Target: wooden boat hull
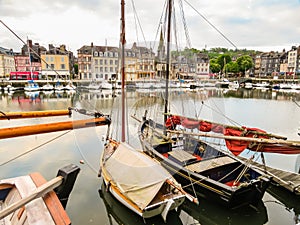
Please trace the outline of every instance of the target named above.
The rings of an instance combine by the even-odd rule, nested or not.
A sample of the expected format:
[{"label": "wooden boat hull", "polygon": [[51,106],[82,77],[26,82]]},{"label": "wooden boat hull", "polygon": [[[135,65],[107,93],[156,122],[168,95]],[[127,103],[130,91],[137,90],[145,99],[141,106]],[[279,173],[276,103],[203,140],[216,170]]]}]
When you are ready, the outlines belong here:
[{"label": "wooden boat hull", "polygon": [[[122,204],[113,196],[112,196],[110,192],[106,191],[107,186],[106,186],[104,182],[103,182],[98,192],[100,197],[103,201],[106,208],[106,210],[108,218],[113,219],[120,225],[138,225],[145,224],[145,219],[144,219],[138,215],[133,213],[133,212]],[[183,225],[178,213],[176,211],[172,211],[168,213],[167,224],[174,225],[174,224],[179,225]],[[164,224],[164,221],[159,217],[155,217],[153,218],[147,219],[146,224]]]},{"label": "wooden boat hull", "polygon": [[[75,180],[80,169],[74,165],[70,165],[59,170],[60,175],[48,182],[38,173],[33,173],[28,175],[0,180],[0,224],[23,225],[39,224],[42,225],[64,225],[71,224],[71,221],[64,209],[68,197],[73,187]],[[57,191],[52,190],[58,188],[63,201],[58,196]]]},{"label": "wooden boat hull", "polygon": [[[145,152],[152,157],[160,161],[161,165],[167,169],[173,176],[184,188],[184,190],[193,195],[197,195],[198,197],[208,199],[230,208],[237,208],[246,205],[251,205],[255,206],[262,198],[270,182],[270,178],[264,174],[260,173],[259,171],[249,167],[245,176],[250,176],[252,180],[242,185],[232,185],[242,171],[245,166],[246,165],[233,157],[225,156],[223,158],[219,157],[220,165],[213,161],[209,164],[209,160],[205,160],[197,162],[195,160],[193,165],[192,164],[185,166],[170,154],[167,159],[166,154],[168,151],[172,151],[172,147],[170,143],[167,143],[158,145],[154,145],[147,141],[146,135],[143,130],[147,123],[146,121],[141,124],[139,137]],[[212,165],[215,163],[216,165],[206,169],[203,165]],[[222,160],[227,161],[226,163],[222,164]],[[165,147],[167,150],[163,150]]]},{"label": "wooden boat hull", "polygon": [[[102,153],[100,161],[100,172],[99,176],[103,176],[103,181],[105,184],[107,192],[108,191],[121,203],[128,208],[143,218],[150,218],[159,215],[161,215],[165,221],[168,212],[177,208],[184,202],[185,198],[185,194],[181,193],[174,194],[176,192],[172,193],[168,192],[165,197],[162,193],[158,192],[157,195],[161,197],[154,197],[150,204],[148,204],[145,208],[141,208],[133,201],[127,196],[119,185],[115,183],[114,179],[110,175],[109,171],[107,171],[105,163],[105,159],[111,157],[111,152],[107,153],[106,148]],[[112,150],[107,150],[110,151]],[[140,153],[143,154],[145,153]]]},{"label": "wooden boat hull", "polygon": [[[144,210],[141,210],[129,200],[128,199],[128,198],[118,191],[117,187],[115,187],[109,183],[107,179],[103,179],[104,183],[107,188],[106,190],[110,192],[117,200],[132,211],[143,218],[151,218],[158,215],[161,215],[166,207],[167,203],[167,201],[164,202],[159,204],[155,205],[149,207]],[[181,196],[177,198],[172,199],[174,200],[169,210],[170,211],[175,209],[181,205],[184,201],[185,197]]]}]

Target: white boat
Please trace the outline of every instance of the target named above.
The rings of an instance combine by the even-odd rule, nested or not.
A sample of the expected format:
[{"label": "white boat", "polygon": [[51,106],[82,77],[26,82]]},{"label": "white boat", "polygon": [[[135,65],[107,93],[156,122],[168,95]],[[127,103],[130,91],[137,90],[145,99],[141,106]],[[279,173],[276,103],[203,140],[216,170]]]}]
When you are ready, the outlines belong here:
[{"label": "white boat", "polygon": [[100,89],[104,89],[111,90],[113,89],[113,84],[108,82],[104,80],[103,79],[100,83]]},{"label": "white boat", "polygon": [[3,88],[4,92],[13,92],[19,90],[19,88],[15,87],[10,84],[9,84]]},{"label": "white boat", "polygon": [[228,79],[225,78],[221,80],[216,82],[215,86],[221,88],[228,88],[230,83]]},{"label": "white boat", "polygon": [[87,87],[88,90],[100,90],[101,88],[101,84],[100,84],[97,82],[91,82]]},{"label": "white boat", "polygon": [[46,83],[48,84],[43,85],[41,89],[41,90],[46,91],[50,91],[54,89],[54,86],[52,84]]},{"label": "white boat", "polygon": [[72,90],[76,91],[76,86],[71,82],[70,82],[65,86],[65,90],[70,91],[74,91]]},{"label": "white boat", "polygon": [[156,84],[155,83],[155,82],[149,80],[149,81],[136,82],[136,88],[139,89],[154,89],[158,87],[160,85]]},{"label": "white boat", "polygon": [[250,82],[246,82],[245,81],[244,88],[248,89],[252,89],[253,88],[253,84]]},{"label": "white boat", "polygon": [[300,84],[293,83],[292,85],[291,83],[291,89],[296,90],[300,90]]},{"label": "white boat", "polygon": [[63,92],[65,88],[64,85],[59,82],[57,82],[54,87],[55,92]]},{"label": "white boat", "polygon": [[229,83],[229,88],[232,89],[238,89],[239,87],[239,82],[237,81],[233,81]]},{"label": "white boat", "polygon": [[143,218],[149,218],[157,215],[161,215],[165,221],[166,219],[167,213],[171,210],[175,209],[183,203],[185,199],[185,193],[181,190],[181,186],[177,183],[167,171],[161,167],[159,163],[151,158],[141,151],[136,149],[124,142],[117,142],[110,139],[102,153],[100,164],[101,174],[109,192],[124,205]]},{"label": "white boat", "polygon": [[280,83],[279,85],[279,89],[292,89],[292,84],[288,83]]},{"label": "white boat", "polygon": [[255,88],[262,88],[260,89],[265,88],[269,88],[270,87],[270,83],[269,83],[265,81],[264,81],[260,83],[254,83],[253,86]]},{"label": "white boat", "polygon": [[[59,170],[57,177],[47,182],[43,176],[38,173],[34,173],[27,175],[0,180],[0,224],[18,225],[68,225],[72,223],[64,208],[66,206],[68,197],[72,189],[78,173],[80,169],[74,165],[69,165]],[[53,192],[56,187],[60,187],[55,190],[59,193]],[[60,200],[58,197],[60,194]]]},{"label": "white boat", "polygon": [[24,88],[25,91],[31,91],[36,92],[34,91],[39,91],[40,89],[39,85],[33,80],[29,80],[31,81],[28,81],[28,83]]}]

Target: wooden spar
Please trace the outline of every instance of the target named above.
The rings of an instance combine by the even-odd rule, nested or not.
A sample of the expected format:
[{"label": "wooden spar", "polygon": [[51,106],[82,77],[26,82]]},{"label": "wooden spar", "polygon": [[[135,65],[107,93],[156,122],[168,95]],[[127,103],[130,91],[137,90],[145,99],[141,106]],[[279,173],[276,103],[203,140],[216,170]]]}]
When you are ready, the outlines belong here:
[{"label": "wooden spar", "polygon": [[[207,122],[215,125],[219,125],[224,127],[225,128],[230,128],[242,131],[245,131],[245,128],[241,127],[227,125],[219,123],[217,123],[205,120],[201,120],[193,118],[187,117],[180,115],[178,115],[170,113],[165,113],[165,115],[172,116],[178,116],[184,118],[186,118],[192,120]],[[269,133],[265,133],[257,131],[251,131],[251,133],[265,136],[272,137],[279,139],[283,139],[286,140],[287,138],[283,136],[278,135]]]},{"label": "wooden spar", "polygon": [[[169,0],[168,3],[168,8],[167,13],[168,11],[167,30],[167,40],[166,65],[166,84],[165,93],[164,108],[164,112],[166,113],[168,112],[169,96],[168,87],[170,72],[170,57],[171,59],[170,52],[171,33],[171,28],[172,10],[172,0]],[[165,113],[164,118],[164,124],[165,124],[167,120],[167,116]],[[166,130],[164,127],[164,133],[166,136]]]},{"label": "wooden spar", "polygon": [[172,180],[168,179],[166,182],[170,185],[174,187],[180,191],[185,195],[188,200],[198,205],[199,205],[199,201],[198,198],[196,198],[189,194],[185,191],[182,188],[182,187],[175,184],[174,183]]},{"label": "wooden spar", "polygon": [[97,126],[107,125],[111,122],[108,118],[104,117],[99,117],[101,118],[97,118],[82,120],[69,121],[52,123],[23,126],[17,127],[4,128],[0,129],[0,139],[10,138],[15,137],[30,135],[37,134],[54,132],[82,128]]},{"label": "wooden spar", "polygon": [[28,118],[45,117],[56,116],[60,116],[71,115],[71,111],[69,110],[50,110],[48,111],[39,111],[21,112],[11,112],[1,113],[0,116],[0,120],[19,119]]},{"label": "wooden spar", "polygon": [[12,204],[8,206],[1,211],[0,212],[0,220],[8,215],[13,212],[25,205],[33,200],[43,196],[47,193],[51,191],[55,188],[62,184],[63,180],[63,176],[59,176],[55,178],[46,183],[39,187],[32,193],[19,201]]},{"label": "wooden spar", "polygon": [[126,99],[125,94],[126,96],[125,89],[125,45],[126,41],[125,34],[125,0],[121,0],[121,32],[120,36],[121,48],[121,100],[122,98],[121,105],[122,108],[121,113],[122,118],[121,121],[121,141],[124,142],[125,142],[126,138],[125,133],[126,129],[125,128],[126,123],[125,114],[125,101]]},{"label": "wooden spar", "polygon": [[221,139],[234,140],[252,142],[262,143],[275,144],[285,144],[290,146],[299,147],[300,147],[300,142],[298,141],[289,141],[278,139],[273,139],[255,138],[247,137],[233,136],[221,135],[211,134],[203,132],[196,133],[192,132],[180,131],[168,130],[168,132],[176,134],[185,134],[197,136],[208,137],[216,138]]}]

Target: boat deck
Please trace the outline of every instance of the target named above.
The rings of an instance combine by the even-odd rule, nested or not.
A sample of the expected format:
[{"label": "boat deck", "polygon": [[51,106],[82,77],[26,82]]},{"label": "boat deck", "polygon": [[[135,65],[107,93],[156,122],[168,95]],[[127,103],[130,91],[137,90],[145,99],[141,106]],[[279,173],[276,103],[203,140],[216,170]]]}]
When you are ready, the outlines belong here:
[{"label": "boat deck", "polygon": [[[289,191],[297,195],[300,195],[300,174],[295,173],[282,170],[266,166],[269,176],[270,174],[273,178],[273,181]],[[253,162],[253,165],[260,169],[260,170],[264,172],[265,170],[264,165],[263,165],[259,163]],[[242,157],[237,157],[240,159],[244,161],[246,161],[246,159]]]},{"label": "boat deck", "polygon": [[189,165],[184,168],[190,169],[189,170],[194,172],[199,173],[206,170],[214,168],[219,166],[228,164],[236,162],[233,159],[227,156],[224,156],[220,157],[207,160],[199,161],[195,163]]}]

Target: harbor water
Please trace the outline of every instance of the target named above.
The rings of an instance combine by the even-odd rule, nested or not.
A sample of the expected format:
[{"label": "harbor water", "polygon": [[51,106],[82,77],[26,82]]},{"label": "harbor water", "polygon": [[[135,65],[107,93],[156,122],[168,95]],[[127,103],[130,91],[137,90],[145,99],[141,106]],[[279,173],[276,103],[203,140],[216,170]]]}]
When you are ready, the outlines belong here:
[{"label": "harbor water", "polygon": [[[1,140],[0,155],[0,179],[27,174],[33,172],[39,172],[48,180],[56,176],[58,169],[71,163],[78,165],[81,169],[67,205],[66,210],[74,225],[96,224],[101,225],[122,224],[126,225],[143,224],[165,224],[160,217],[144,220],[133,213],[118,202],[108,193],[102,185],[102,179],[98,177],[100,155],[104,145],[107,132],[107,126],[105,126],[20,137]],[[292,91],[275,91],[267,89],[237,90],[211,88],[190,90],[178,89],[170,91],[170,105],[173,111],[192,117],[199,117],[228,124],[229,118],[234,124],[250,127],[255,127],[299,141],[300,113],[300,92]],[[187,201],[176,211],[171,212],[168,216],[166,224],[174,225],[217,224],[255,224],[284,225],[300,224],[300,198],[284,191],[277,187],[272,185],[265,194],[261,203],[255,208],[249,207],[236,210],[230,210],[205,200],[199,200],[201,205],[197,206]],[[53,118],[43,118],[8,120],[1,120],[1,127],[11,127],[61,121],[67,121],[91,117],[77,113],[78,109],[85,109],[91,112],[99,111],[105,114],[112,114],[117,115],[120,104],[120,92],[104,91],[91,92],[87,91],[69,92],[37,92],[27,93],[23,92],[5,93],[0,93],[0,111],[4,112],[66,109],[71,106],[75,109],[70,117],[64,116]],[[128,132],[129,142],[139,148],[138,131],[138,122],[129,116],[135,114],[141,118],[143,111],[148,108],[154,108],[154,99],[160,99],[165,94],[161,91],[138,90],[127,92],[128,124]],[[264,154],[267,166],[298,173],[300,165],[300,159],[298,155]],[[112,124],[119,129],[111,130],[117,135],[120,131],[120,124],[112,119]],[[243,156],[250,157],[254,152],[244,151]],[[158,106],[157,111],[162,110]]]}]

